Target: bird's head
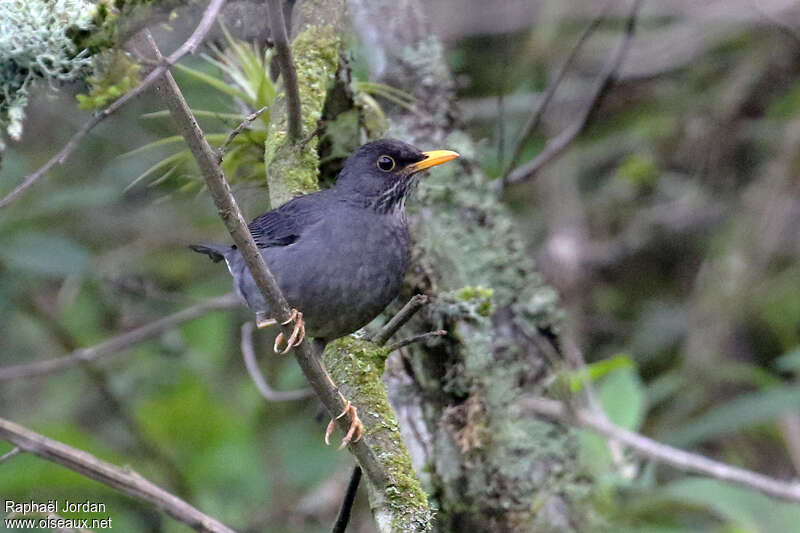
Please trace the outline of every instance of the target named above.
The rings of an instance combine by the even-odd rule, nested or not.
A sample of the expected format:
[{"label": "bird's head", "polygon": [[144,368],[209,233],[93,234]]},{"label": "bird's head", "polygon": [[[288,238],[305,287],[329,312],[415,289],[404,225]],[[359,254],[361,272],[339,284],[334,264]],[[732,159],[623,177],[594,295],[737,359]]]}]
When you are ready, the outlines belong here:
[{"label": "bird's head", "polygon": [[337,181],[336,187],[349,193],[355,193],[368,204],[379,210],[388,212],[398,209],[402,210],[408,194],[412,189],[419,172],[459,157],[458,153],[447,150],[439,150],[424,152],[406,143],[392,139],[382,139],[363,145],[346,161]]}]

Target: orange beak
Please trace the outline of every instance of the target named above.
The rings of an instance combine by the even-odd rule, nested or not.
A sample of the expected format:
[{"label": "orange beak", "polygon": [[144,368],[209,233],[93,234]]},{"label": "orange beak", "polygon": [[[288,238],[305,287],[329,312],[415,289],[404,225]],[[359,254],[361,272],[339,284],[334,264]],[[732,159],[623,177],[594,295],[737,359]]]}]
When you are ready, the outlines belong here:
[{"label": "orange beak", "polygon": [[460,156],[460,154],[456,152],[448,150],[435,150],[422,153],[427,157],[421,161],[407,166],[404,170],[406,172],[410,175],[447,162]]}]

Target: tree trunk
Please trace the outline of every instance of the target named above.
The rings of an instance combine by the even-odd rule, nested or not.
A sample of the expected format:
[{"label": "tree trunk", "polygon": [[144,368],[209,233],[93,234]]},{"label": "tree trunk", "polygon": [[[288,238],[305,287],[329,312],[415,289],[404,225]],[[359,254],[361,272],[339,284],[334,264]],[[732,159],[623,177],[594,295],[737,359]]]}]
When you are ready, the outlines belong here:
[{"label": "tree trunk", "polygon": [[434,294],[437,300],[410,324],[417,332],[438,328],[448,329],[450,336],[434,345],[413,345],[402,361],[390,360],[386,377],[391,399],[416,468],[439,510],[433,526],[437,531],[576,531],[588,528],[587,489],[579,474],[576,436],[566,428],[522,414],[514,401],[525,393],[542,392],[550,372],[545,355],[558,353],[556,295],[540,280],[506,209],[497,199],[475,160],[476,146],[460,128],[454,104],[453,85],[440,42],[432,35],[416,0],[349,0],[352,20],[364,44],[374,79],[414,95],[418,114],[399,107],[386,109],[392,120],[390,135],[412,142],[423,149],[457,149],[463,158],[436,171],[436,178],[423,179],[411,208],[415,268],[407,279],[409,293],[423,291]]}]

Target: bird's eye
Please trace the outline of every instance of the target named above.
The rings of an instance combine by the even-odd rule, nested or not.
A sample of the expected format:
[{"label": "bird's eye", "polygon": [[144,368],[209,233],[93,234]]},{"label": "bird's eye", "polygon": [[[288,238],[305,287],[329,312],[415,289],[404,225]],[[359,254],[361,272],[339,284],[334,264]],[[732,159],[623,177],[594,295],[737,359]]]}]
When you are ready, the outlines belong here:
[{"label": "bird's eye", "polygon": [[378,168],[383,171],[388,172],[394,169],[395,165],[395,161],[391,156],[383,155],[378,158],[377,163]]}]

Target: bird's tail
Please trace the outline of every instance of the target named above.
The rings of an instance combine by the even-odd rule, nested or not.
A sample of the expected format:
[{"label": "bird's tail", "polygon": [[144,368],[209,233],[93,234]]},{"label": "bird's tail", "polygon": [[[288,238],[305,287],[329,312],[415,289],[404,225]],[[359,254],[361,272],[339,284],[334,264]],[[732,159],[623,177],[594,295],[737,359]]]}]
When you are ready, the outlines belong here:
[{"label": "bird's tail", "polygon": [[225,257],[225,253],[230,248],[225,246],[192,244],[188,248],[198,253],[208,255],[211,260],[216,263],[222,261]]}]

